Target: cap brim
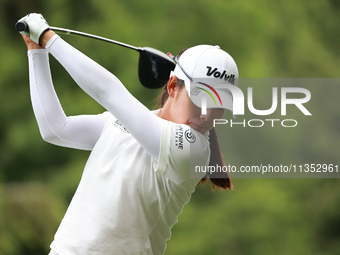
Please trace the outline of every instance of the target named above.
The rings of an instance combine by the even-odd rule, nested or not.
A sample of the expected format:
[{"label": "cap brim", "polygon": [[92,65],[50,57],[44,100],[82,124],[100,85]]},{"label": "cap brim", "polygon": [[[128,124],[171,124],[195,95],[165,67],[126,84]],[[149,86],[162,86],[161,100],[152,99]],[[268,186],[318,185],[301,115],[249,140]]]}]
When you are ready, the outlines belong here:
[{"label": "cap brim", "polygon": [[180,79],[184,81],[186,89],[191,100],[196,106],[200,108],[204,107],[209,108],[220,108],[229,110],[233,113],[233,98],[230,91],[227,89],[225,84],[213,84],[213,86],[209,85],[208,82],[211,82],[211,79],[207,79],[207,82],[208,83],[203,83],[206,79],[202,78],[195,79],[191,82],[188,78],[179,67],[176,66],[175,70],[169,75],[176,75]]},{"label": "cap brim", "polygon": [[228,90],[221,85],[221,86],[217,88],[209,85],[204,83],[199,83],[195,82],[185,81],[185,83],[190,83],[190,87],[189,96],[191,100],[196,106],[200,108],[204,107],[209,108],[220,108],[229,110],[233,112],[233,100],[232,96]]}]

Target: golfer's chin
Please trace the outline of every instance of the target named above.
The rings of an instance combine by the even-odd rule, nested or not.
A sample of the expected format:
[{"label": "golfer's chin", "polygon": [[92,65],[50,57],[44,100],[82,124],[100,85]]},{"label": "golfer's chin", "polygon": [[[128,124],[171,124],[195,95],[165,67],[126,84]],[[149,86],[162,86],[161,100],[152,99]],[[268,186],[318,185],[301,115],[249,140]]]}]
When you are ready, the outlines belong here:
[{"label": "golfer's chin", "polygon": [[213,127],[209,125],[210,126],[206,125],[198,125],[194,123],[190,123],[190,127],[195,130],[201,133],[202,134],[204,134],[213,128]]}]

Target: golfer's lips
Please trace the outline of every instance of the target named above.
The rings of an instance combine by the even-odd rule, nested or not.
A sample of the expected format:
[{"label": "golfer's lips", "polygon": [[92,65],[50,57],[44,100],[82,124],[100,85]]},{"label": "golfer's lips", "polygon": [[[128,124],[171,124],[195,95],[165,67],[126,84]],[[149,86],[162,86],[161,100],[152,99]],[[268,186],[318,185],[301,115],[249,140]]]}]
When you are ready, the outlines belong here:
[{"label": "golfer's lips", "polygon": [[207,125],[201,124],[197,124],[190,122],[189,125],[190,127],[196,130],[200,130],[210,127]]}]

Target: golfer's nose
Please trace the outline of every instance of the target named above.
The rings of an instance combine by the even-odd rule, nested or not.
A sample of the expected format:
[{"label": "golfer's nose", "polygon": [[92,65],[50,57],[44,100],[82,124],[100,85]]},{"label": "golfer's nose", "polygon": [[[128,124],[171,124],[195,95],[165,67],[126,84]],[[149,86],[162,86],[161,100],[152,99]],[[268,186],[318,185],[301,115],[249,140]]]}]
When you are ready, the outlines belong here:
[{"label": "golfer's nose", "polygon": [[213,119],[218,119],[222,117],[225,111],[224,109],[216,108],[208,108],[204,114],[201,113],[200,118],[205,122],[209,122],[215,120]]},{"label": "golfer's nose", "polygon": [[200,117],[203,121],[207,122],[213,120],[213,118],[214,118],[212,113],[212,109],[206,109],[206,110],[205,114],[201,114]]}]

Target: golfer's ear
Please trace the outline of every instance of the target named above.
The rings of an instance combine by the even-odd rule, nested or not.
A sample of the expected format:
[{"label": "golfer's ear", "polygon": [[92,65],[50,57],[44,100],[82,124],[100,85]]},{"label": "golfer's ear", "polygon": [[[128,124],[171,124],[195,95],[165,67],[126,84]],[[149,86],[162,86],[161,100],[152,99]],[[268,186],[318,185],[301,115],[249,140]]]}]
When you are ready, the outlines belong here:
[{"label": "golfer's ear", "polygon": [[169,96],[170,97],[174,98],[178,90],[177,79],[177,77],[175,76],[171,76],[168,83],[167,88]]}]

